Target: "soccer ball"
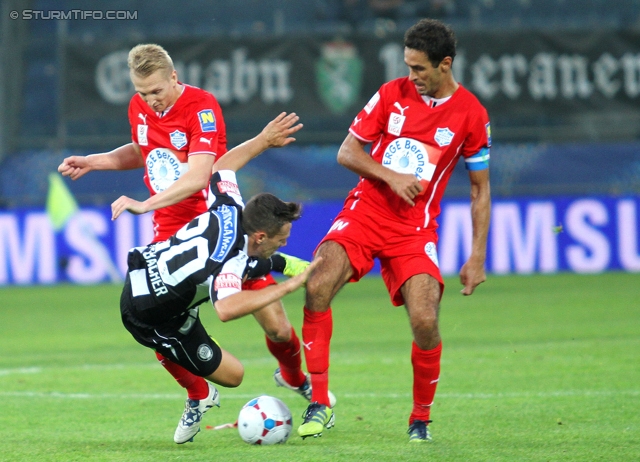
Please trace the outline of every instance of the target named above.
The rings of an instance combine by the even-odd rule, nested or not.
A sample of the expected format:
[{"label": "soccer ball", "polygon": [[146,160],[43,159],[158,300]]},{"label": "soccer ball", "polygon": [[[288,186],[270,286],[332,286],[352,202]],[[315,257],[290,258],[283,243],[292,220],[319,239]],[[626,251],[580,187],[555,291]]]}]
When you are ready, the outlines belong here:
[{"label": "soccer ball", "polygon": [[288,407],[280,400],[274,397],[264,395],[253,399],[244,405],[239,414],[238,421],[238,430],[241,438],[248,444],[265,445],[281,444],[286,442],[290,435],[292,428],[292,416]]}]

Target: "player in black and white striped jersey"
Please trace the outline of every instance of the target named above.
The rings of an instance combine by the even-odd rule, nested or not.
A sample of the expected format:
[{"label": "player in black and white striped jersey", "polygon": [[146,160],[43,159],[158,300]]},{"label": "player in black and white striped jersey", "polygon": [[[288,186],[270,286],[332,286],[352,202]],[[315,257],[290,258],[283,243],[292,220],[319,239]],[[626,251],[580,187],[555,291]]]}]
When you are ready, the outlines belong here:
[{"label": "player in black and white striped jersey", "polygon": [[[283,146],[293,141],[291,135],[302,127],[296,115],[283,113],[267,125],[261,134],[233,149],[216,163],[210,184],[211,192],[208,212],[198,216],[167,240],[131,250],[128,259],[129,268],[121,299],[121,312],[124,325],[138,342],[162,354],[165,358],[210,381],[228,387],[236,387],[243,381],[244,369],[239,360],[223,349],[209,336],[199,318],[199,305],[210,299],[220,319],[226,321],[252,313],[292,292],[303,285],[314,265],[280,284],[272,285],[260,290],[242,291],[242,282],[248,275],[259,276],[273,269],[283,271],[287,263],[282,256],[273,256],[274,252],[286,244],[293,223],[300,215],[300,204],[285,202],[270,194],[258,194],[244,206],[237,182],[235,172],[267,148]],[[184,414],[174,436],[176,443],[190,441],[199,430],[202,414],[219,402],[218,391],[210,384],[211,392],[205,400],[187,400]]]}]

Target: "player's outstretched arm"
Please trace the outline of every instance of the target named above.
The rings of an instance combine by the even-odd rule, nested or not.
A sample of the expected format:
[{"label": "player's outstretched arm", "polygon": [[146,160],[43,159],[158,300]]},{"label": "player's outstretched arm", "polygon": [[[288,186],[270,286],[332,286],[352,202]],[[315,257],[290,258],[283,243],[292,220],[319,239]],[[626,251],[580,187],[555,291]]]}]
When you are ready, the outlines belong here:
[{"label": "player's outstretched arm", "polygon": [[94,154],[86,156],[71,156],[64,159],[62,163],[58,166],[58,172],[65,176],[69,176],[73,181],[91,171],[98,170],[126,170],[138,168],[142,168],[144,164],[138,144],[130,143],[107,153]]},{"label": "player's outstretched arm", "polygon": [[245,165],[253,158],[257,156],[267,149],[285,146],[295,141],[292,135],[301,129],[304,125],[297,123],[300,119],[295,113],[287,114],[284,112],[280,114],[265,127],[260,134],[250,140],[246,141],[232,149],[223,156],[213,165],[213,171],[228,170],[237,171]]},{"label": "player's outstretched arm", "polygon": [[242,317],[255,312],[280,299],[286,295],[296,290],[305,284],[311,272],[322,260],[319,256],[300,273],[278,284],[272,285],[262,289],[242,291],[216,301],[214,306],[220,320],[224,322]]},{"label": "player's outstretched arm", "polygon": [[471,295],[477,286],[486,280],[485,267],[487,238],[490,220],[491,206],[489,175],[489,169],[484,170],[470,171],[469,174],[471,185],[471,195],[472,233],[472,246],[471,255],[460,270],[460,280],[464,287],[460,292],[464,295]]}]

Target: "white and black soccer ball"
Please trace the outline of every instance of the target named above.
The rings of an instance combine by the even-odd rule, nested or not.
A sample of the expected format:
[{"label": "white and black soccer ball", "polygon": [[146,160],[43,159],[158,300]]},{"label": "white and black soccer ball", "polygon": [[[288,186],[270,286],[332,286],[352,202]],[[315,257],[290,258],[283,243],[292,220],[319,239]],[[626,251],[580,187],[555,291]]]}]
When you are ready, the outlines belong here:
[{"label": "white and black soccer ball", "polygon": [[290,411],[284,402],[274,397],[264,395],[253,399],[246,403],[239,413],[238,422],[238,430],[241,437],[248,444],[264,445],[283,444],[288,440],[292,429],[292,416]]}]

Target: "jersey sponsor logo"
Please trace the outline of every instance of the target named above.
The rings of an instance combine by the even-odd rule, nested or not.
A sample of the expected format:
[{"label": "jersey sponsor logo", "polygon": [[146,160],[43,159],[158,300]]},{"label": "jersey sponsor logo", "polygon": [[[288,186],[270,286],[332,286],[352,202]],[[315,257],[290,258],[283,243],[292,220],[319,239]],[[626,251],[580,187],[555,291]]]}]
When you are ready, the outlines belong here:
[{"label": "jersey sponsor logo", "polygon": [[201,129],[204,132],[211,132],[216,131],[216,121],[214,113],[211,109],[205,109],[197,113]]},{"label": "jersey sponsor logo", "polygon": [[138,119],[139,117],[142,121],[143,125],[146,125],[146,119],[147,115],[140,113],[138,113]]},{"label": "jersey sponsor logo", "polygon": [[491,135],[491,131],[490,122],[487,122],[485,125],[486,132],[487,136],[487,147],[491,147],[492,141]]},{"label": "jersey sponsor logo", "polygon": [[182,164],[177,157],[171,150],[163,148],[152,149],[146,159],[147,175],[152,189],[157,193],[165,190],[178,179],[187,167]]},{"label": "jersey sponsor logo", "polygon": [[345,222],[341,220],[336,220],[332,225],[328,232],[329,233],[335,231],[341,231],[346,228],[349,224],[349,222]]},{"label": "jersey sponsor logo", "polygon": [[395,113],[391,113],[389,117],[387,130],[389,134],[396,136],[400,136],[404,122],[407,118],[403,115]]},{"label": "jersey sponsor logo", "polygon": [[380,99],[380,95],[377,91],[368,102],[365,106],[364,109],[367,114],[370,114]]},{"label": "jersey sponsor logo", "polygon": [[410,138],[398,138],[390,143],[386,148],[382,161],[382,165],[395,171],[401,173],[409,173],[413,174],[420,180],[431,180],[436,167],[435,164],[430,163],[429,155],[425,145],[417,141]]},{"label": "jersey sponsor logo", "polygon": [[232,248],[236,240],[237,231],[236,227],[237,221],[237,209],[226,205],[222,205],[211,212],[218,218],[219,231],[218,241],[215,248],[210,258],[217,262],[222,262]]},{"label": "jersey sponsor logo", "polygon": [[137,133],[138,145],[143,146],[147,146],[148,144],[148,139],[147,135],[148,131],[148,126],[146,125],[139,125],[141,124],[137,125]]},{"label": "jersey sponsor logo", "polygon": [[239,195],[240,193],[238,185],[236,183],[229,181],[222,180],[222,181],[217,182],[217,186],[220,193],[225,194],[232,194]]},{"label": "jersey sponsor logo", "polygon": [[180,149],[184,147],[187,143],[187,138],[185,133],[178,130],[175,131],[171,133],[170,134],[170,139],[171,143],[176,149]]},{"label": "jersey sponsor logo", "polygon": [[218,291],[222,289],[235,289],[239,291],[242,289],[242,280],[234,273],[220,273],[216,278],[214,284],[214,290]]},{"label": "jersey sponsor logo", "polygon": [[439,263],[438,259],[437,250],[435,243],[431,242],[428,242],[425,246],[424,250],[426,255],[428,256],[437,267],[439,267]]},{"label": "jersey sponsor logo", "polygon": [[213,356],[213,352],[210,346],[206,344],[202,344],[198,347],[197,351],[197,355],[199,359],[206,362],[211,360]]},{"label": "jersey sponsor logo", "polygon": [[455,134],[448,128],[437,128],[434,138],[437,144],[441,147],[446,146],[450,144]]},{"label": "jersey sponsor logo", "polygon": [[212,139],[210,138],[200,137],[200,142],[207,143],[211,149],[211,147]]}]

